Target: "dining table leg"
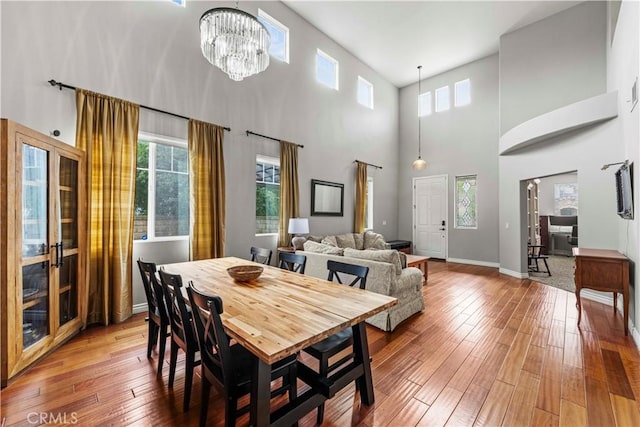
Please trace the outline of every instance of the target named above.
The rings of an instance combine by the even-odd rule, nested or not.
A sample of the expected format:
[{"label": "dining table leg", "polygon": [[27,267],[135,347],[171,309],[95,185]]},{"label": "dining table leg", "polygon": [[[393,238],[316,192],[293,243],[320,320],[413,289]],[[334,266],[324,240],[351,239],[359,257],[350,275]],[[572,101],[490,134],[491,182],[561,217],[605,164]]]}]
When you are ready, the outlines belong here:
[{"label": "dining table leg", "polygon": [[256,357],[256,363],[254,363],[254,373],[251,387],[250,418],[250,425],[255,427],[268,426],[270,423],[270,400],[271,366],[260,359]]},{"label": "dining table leg", "polygon": [[363,375],[356,380],[361,398],[361,403],[368,405],[373,404],[375,400],[373,387],[373,383],[370,362],[370,358],[365,323],[363,322],[353,326],[352,329],[354,341],[354,355],[356,363],[362,363],[364,370]]}]

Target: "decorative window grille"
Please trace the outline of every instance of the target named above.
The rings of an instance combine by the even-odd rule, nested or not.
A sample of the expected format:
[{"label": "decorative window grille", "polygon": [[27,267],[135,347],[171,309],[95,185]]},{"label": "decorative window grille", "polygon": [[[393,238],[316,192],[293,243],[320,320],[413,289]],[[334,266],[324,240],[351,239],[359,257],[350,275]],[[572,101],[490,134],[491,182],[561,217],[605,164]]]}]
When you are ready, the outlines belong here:
[{"label": "decorative window grille", "polygon": [[455,228],[466,229],[477,229],[477,175],[469,175],[465,176],[456,176],[456,190],[455,197],[456,201],[455,218]]}]

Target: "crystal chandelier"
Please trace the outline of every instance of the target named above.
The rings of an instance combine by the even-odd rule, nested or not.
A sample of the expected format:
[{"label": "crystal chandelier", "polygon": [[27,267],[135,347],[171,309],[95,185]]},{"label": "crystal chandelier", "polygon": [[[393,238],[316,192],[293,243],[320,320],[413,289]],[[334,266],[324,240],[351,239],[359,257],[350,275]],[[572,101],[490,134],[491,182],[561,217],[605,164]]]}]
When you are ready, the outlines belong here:
[{"label": "crystal chandelier", "polygon": [[252,15],[238,9],[236,1],[236,9],[230,8],[213,8],[204,13],[200,19],[201,50],[204,56],[209,62],[222,70],[234,81],[241,81],[245,78],[263,71],[269,66],[269,57],[270,35],[265,26]]},{"label": "crystal chandelier", "polygon": [[412,167],[415,170],[424,170],[427,164],[425,160],[421,158],[421,123],[419,107],[419,102],[421,91],[421,70],[422,66],[418,66],[418,72],[419,76],[418,85],[418,141],[418,158],[413,162]]}]

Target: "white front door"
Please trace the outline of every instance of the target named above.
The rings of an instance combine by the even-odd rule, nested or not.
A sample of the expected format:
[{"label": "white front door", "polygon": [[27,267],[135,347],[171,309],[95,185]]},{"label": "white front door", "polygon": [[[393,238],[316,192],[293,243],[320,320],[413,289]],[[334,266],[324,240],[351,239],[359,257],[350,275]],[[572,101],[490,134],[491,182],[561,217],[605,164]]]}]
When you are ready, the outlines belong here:
[{"label": "white front door", "polygon": [[443,175],[426,177],[414,178],[413,201],[414,206],[413,229],[414,254],[443,259],[447,258],[447,240],[448,175]]}]

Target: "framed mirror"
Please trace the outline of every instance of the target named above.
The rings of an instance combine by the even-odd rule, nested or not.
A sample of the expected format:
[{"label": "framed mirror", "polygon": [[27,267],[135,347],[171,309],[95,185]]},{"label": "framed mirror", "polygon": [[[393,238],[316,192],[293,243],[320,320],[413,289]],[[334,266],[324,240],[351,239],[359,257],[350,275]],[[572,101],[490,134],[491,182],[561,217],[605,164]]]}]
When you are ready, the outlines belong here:
[{"label": "framed mirror", "polygon": [[311,216],[343,216],[344,200],[344,186],[343,184],[311,179]]}]

